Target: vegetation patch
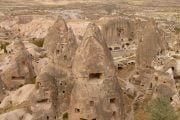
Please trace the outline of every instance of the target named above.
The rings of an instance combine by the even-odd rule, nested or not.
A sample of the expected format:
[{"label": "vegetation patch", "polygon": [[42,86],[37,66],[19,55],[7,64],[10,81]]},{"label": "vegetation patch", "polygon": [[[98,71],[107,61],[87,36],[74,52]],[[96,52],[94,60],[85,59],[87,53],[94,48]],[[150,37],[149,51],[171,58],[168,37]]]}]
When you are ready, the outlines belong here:
[{"label": "vegetation patch", "polygon": [[180,33],[180,27],[175,27],[174,29],[177,34]]},{"label": "vegetation patch", "polygon": [[170,99],[169,101],[167,97],[159,97],[155,99],[151,101],[151,102],[148,107],[148,111],[150,114],[150,120],[177,120],[177,116],[175,111],[171,104],[170,103]]},{"label": "vegetation patch", "polygon": [[39,39],[33,40],[30,42],[39,47],[43,47],[44,42],[44,38]]},{"label": "vegetation patch", "polygon": [[0,45],[0,48],[2,51],[3,49],[6,54],[7,52],[7,45],[8,47],[9,43],[3,43]]},{"label": "vegetation patch", "polygon": [[63,120],[68,120],[68,113],[67,112],[63,114]]}]

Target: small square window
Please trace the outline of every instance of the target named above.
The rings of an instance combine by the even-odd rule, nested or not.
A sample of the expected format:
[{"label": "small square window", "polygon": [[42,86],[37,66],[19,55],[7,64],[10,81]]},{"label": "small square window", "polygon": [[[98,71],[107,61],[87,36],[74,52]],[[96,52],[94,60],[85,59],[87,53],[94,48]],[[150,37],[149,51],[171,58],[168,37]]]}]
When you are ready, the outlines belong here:
[{"label": "small square window", "polygon": [[110,103],[115,103],[116,99],[115,98],[111,98],[110,101]]},{"label": "small square window", "polygon": [[78,113],[80,112],[80,109],[76,108],[75,107],[75,112]]},{"label": "small square window", "polygon": [[89,79],[100,79],[102,77],[102,73],[90,73],[89,75]]},{"label": "small square window", "polygon": [[116,112],[114,111],[112,114],[113,118],[114,117],[116,116]]},{"label": "small square window", "polygon": [[80,120],[86,120],[88,119],[80,118]]},{"label": "small square window", "polygon": [[94,106],[94,101],[90,101],[90,106]]},{"label": "small square window", "polygon": [[56,53],[59,54],[60,52],[60,50],[56,50]]}]

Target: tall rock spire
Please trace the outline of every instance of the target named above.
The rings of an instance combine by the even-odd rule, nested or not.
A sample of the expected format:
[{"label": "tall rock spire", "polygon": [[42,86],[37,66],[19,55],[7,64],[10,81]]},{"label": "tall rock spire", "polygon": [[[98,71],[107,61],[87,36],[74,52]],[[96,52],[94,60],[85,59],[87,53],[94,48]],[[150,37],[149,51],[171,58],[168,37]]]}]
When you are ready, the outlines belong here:
[{"label": "tall rock spire", "polygon": [[120,120],[124,120],[124,110],[122,97],[121,93],[121,89],[115,76],[115,72],[112,59],[105,42],[102,36],[98,27],[94,24],[89,24],[84,36],[84,39],[78,49],[75,56],[73,67],[73,73],[76,78],[74,87],[71,94],[71,99],[69,111],[69,120]]},{"label": "tall rock spire", "polygon": [[104,77],[109,77],[113,76],[115,72],[112,60],[112,57],[103,38],[99,29],[95,24],[90,23],[88,26],[86,31],[84,35],[84,39],[78,49],[75,56],[74,61],[73,67],[73,71],[76,77],[78,77],[87,78],[91,76],[91,73],[95,75],[99,74],[100,76],[101,77],[106,78]]}]

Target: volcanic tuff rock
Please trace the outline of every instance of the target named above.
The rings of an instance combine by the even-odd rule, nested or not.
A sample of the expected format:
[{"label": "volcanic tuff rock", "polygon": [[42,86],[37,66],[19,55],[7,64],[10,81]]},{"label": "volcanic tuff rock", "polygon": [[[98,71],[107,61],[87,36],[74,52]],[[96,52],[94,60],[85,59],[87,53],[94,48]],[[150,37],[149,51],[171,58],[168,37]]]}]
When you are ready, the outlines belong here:
[{"label": "volcanic tuff rock", "polygon": [[166,47],[166,42],[160,37],[161,35],[160,30],[158,29],[156,24],[154,20],[150,20],[149,22],[150,23],[146,25],[144,29],[144,33],[142,39],[138,45],[137,52],[137,62],[138,66],[151,67],[152,62],[158,54],[162,54],[165,51]]},{"label": "volcanic tuff rock", "polygon": [[112,119],[119,120],[124,120],[124,112],[123,99],[121,93],[122,91],[115,76],[115,70],[112,62],[112,58],[109,52],[106,44],[98,27],[94,24],[90,23],[87,28],[86,32],[85,32],[83,40],[78,49],[76,53],[73,65],[73,73],[76,78],[74,87],[72,91],[71,98],[71,102],[69,110],[69,120],[90,119],[94,120],[99,119],[108,120]]},{"label": "volcanic tuff rock", "polygon": [[[166,98],[175,110],[172,114],[176,113],[179,114],[180,106],[180,43],[179,9],[174,1],[178,0],[169,0],[168,4],[164,8],[165,3],[156,5],[160,0],[154,4],[145,4],[148,6],[143,6],[145,0],[127,0],[122,3],[117,0],[109,2],[92,0],[60,1],[54,0],[55,5],[49,5],[36,4],[36,2],[19,0],[0,0],[0,99],[0,120],[97,120],[149,120],[151,115],[147,109],[154,99],[161,98]],[[23,41],[19,43],[16,39],[17,38]],[[166,115],[162,111],[159,115]],[[48,4],[50,0],[44,0]],[[159,106],[154,106],[155,109]]]},{"label": "volcanic tuff rock", "polygon": [[14,51],[9,51],[14,53],[8,64],[9,65],[4,66],[4,68],[1,74],[1,78],[7,87],[7,88],[11,89],[16,88],[22,85],[29,83],[31,83],[34,78],[35,80],[35,75],[32,63],[32,57],[29,53],[25,48],[24,44],[19,40],[18,40],[14,42],[14,47],[15,47]]},{"label": "volcanic tuff rock", "polygon": [[[38,93],[36,94],[42,96],[38,97],[41,99],[42,104],[49,104],[48,110],[46,110],[50,112],[48,114],[49,120],[51,117],[55,118],[53,117],[59,118],[68,108],[70,100],[71,91],[73,87],[74,79],[73,81],[72,70],[72,63],[76,49],[77,45],[76,42],[75,37],[71,29],[67,27],[66,23],[63,18],[59,17],[58,18],[54,24],[49,30],[48,35],[46,36],[44,44],[44,48],[47,50],[48,64],[44,66],[41,72],[37,78],[37,82],[36,83],[38,87],[42,94]],[[42,109],[40,109],[37,113],[37,117],[39,116],[38,113],[40,114],[42,110],[44,109],[42,105]],[[42,95],[46,95],[43,93],[48,93],[47,97]],[[43,115],[41,119],[43,119]]]}]

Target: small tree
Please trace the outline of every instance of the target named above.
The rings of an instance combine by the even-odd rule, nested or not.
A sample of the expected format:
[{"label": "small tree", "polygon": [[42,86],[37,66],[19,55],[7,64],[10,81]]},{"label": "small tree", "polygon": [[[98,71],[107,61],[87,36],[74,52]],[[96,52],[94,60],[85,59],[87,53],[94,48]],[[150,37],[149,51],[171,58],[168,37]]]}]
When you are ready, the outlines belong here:
[{"label": "small tree", "polygon": [[171,104],[170,105],[170,101],[166,98],[168,97],[159,97],[155,99],[150,103],[150,104],[148,111],[150,114],[150,120],[177,120],[177,116],[175,111]]},{"label": "small tree", "polygon": [[7,43],[3,44],[1,44],[0,49],[4,50],[5,53],[7,53],[7,45],[10,45]]},{"label": "small tree", "polygon": [[63,114],[63,120],[68,120],[68,113],[67,112]]},{"label": "small tree", "polygon": [[41,39],[33,40],[32,43],[37,46],[39,47],[43,47],[44,41],[44,39],[42,37]]}]

